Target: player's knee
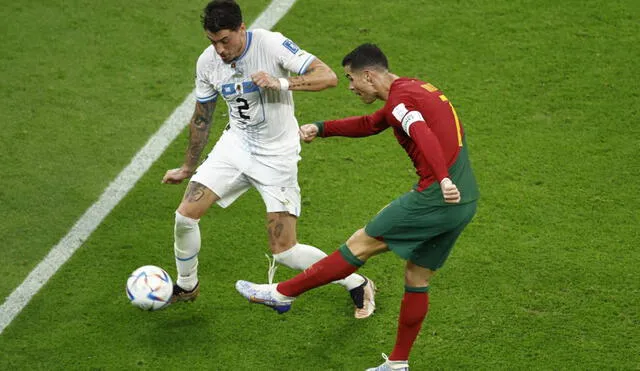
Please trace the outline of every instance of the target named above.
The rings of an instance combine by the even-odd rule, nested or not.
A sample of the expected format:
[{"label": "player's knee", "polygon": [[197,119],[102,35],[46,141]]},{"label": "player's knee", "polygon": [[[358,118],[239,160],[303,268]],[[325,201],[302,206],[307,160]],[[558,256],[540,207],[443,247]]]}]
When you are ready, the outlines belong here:
[{"label": "player's knee", "polygon": [[365,242],[365,237],[368,237],[365,232],[363,228],[361,228],[352,234],[347,241],[347,245],[354,244],[364,244]]},{"label": "player's knee", "polygon": [[405,283],[407,286],[414,287],[425,287],[429,286],[429,279],[426,278],[413,275],[407,272],[406,274],[405,272]]},{"label": "player's knee", "polygon": [[407,263],[407,269],[405,269],[405,285],[412,287],[425,287],[429,286],[431,277],[437,272],[423,267],[420,267],[411,263]]},{"label": "player's knee", "polygon": [[199,220],[202,216],[203,212],[199,207],[195,207],[195,204],[182,202],[176,211],[176,215],[180,214],[180,215],[190,219]]},{"label": "player's knee", "polygon": [[367,235],[367,234],[363,228],[358,230],[348,239],[346,243],[351,252],[360,259],[364,261],[373,256],[382,252],[386,251],[387,247],[385,243]]}]

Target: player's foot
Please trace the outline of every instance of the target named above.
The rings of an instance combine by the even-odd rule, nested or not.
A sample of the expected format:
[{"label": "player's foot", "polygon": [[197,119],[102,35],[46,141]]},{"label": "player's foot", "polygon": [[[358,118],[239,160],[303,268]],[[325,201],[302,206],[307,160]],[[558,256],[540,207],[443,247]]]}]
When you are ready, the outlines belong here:
[{"label": "player's foot", "polygon": [[173,289],[173,293],[170,300],[170,303],[181,302],[191,302],[196,300],[200,292],[199,281],[192,290],[188,291],[182,288],[176,284],[174,284]]},{"label": "player's foot", "polygon": [[293,302],[294,298],[287,297],[277,292],[276,288],[277,284],[257,284],[250,282],[240,280],[236,282],[236,288],[239,293],[251,302],[265,305],[275,310],[281,314],[287,312],[291,307],[291,303]]},{"label": "player's foot", "polygon": [[376,287],[373,281],[364,276],[365,282],[360,286],[349,291],[355,306],[354,317],[358,319],[366,318],[372,315],[375,309],[375,293]]},{"label": "player's foot", "polygon": [[409,371],[408,361],[392,361],[388,359],[387,355],[383,353],[382,356],[385,362],[377,367],[368,369],[365,371]]}]

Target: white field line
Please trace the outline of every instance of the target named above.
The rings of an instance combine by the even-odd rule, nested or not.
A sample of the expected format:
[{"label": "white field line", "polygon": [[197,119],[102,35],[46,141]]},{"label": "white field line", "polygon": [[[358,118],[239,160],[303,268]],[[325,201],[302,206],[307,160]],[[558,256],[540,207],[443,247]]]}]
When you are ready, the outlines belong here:
[{"label": "white field line", "polygon": [[[193,110],[195,99],[192,91],[183,102],[167,119],[160,128],[137,153],[130,162],[110,184],[95,203],[84,213],[71,229],[25,279],[6,299],[0,308],[0,335],[42,287],[88,238],[110,212],[125,196],[158,158],[187,125]],[[271,29],[290,9],[296,0],[273,0],[267,8],[259,15],[250,28],[258,28]]]}]

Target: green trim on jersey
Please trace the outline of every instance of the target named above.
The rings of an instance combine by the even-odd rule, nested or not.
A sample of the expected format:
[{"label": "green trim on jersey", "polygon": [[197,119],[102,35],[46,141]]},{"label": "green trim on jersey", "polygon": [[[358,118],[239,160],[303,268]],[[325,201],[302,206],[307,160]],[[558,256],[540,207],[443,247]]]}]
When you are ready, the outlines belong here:
[{"label": "green trim on jersey", "polygon": [[324,122],[322,121],[312,123],[318,128],[318,131],[317,136],[319,137],[323,137],[324,133]]}]

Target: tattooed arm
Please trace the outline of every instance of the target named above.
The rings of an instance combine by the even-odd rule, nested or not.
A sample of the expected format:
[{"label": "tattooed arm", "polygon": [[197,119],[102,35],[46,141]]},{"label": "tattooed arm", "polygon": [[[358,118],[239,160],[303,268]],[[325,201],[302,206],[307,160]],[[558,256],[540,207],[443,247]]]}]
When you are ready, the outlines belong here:
[{"label": "tattooed arm", "polygon": [[290,77],[287,79],[289,82],[289,90],[319,91],[328,88],[337,86],[338,82],[337,76],[331,68],[318,58],[316,58],[309,66],[307,70],[303,75]]},{"label": "tattooed arm", "polygon": [[[309,91],[318,91],[337,86],[338,82],[337,76],[331,68],[319,59],[315,58],[311,63],[304,74],[287,78],[288,86],[288,90]],[[251,75],[252,79],[255,84],[263,88],[278,90],[282,88],[280,80],[262,71]]]},{"label": "tattooed arm", "polygon": [[163,177],[162,183],[177,184],[190,177],[195,171],[201,154],[207,143],[211,126],[213,121],[213,114],[216,105],[215,101],[203,102],[196,102],[195,110],[189,124],[189,144],[186,151],[183,165],[179,168],[168,170]]}]

